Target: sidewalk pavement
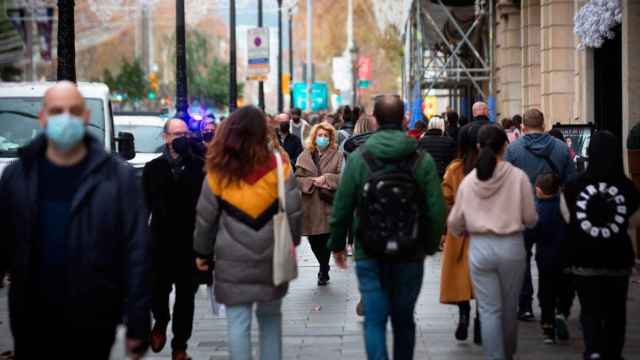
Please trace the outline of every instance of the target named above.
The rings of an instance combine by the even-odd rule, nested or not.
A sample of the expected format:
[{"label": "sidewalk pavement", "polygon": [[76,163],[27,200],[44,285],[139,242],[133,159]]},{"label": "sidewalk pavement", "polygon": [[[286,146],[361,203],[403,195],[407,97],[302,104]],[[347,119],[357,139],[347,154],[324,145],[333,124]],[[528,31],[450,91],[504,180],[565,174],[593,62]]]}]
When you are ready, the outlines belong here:
[{"label": "sidewalk pavement", "polygon": [[[315,360],[366,359],[362,333],[362,323],[355,313],[355,306],[359,299],[356,279],[353,271],[332,270],[330,286],[320,288],[316,286],[317,265],[307,243],[303,242],[299,250],[300,277],[291,284],[290,291],[283,304],[284,359],[296,359]],[[473,344],[470,330],[470,340],[458,343],[453,336],[457,319],[457,307],[439,304],[440,255],[426,259],[423,287],[416,311],[417,335],[415,359],[446,360],[470,360],[483,358],[482,348]],[[196,310],[193,335],[189,344],[189,353],[193,360],[215,360],[228,358],[226,340],[226,320],[212,315],[206,287],[202,287],[196,297]],[[579,307],[576,299],[570,321],[572,338],[569,342],[552,346],[543,344],[538,322],[520,324],[519,360],[580,360],[583,347],[578,325]],[[636,274],[632,280],[628,305],[628,318],[625,354],[627,360],[640,359],[640,275]],[[0,289],[0,354],[11,349],[12,343],[8,324],[7,289]],[[112,360],[125,359],[123,343],[124,331],[120,329],[112,354]],[[171,359],[170,340],[162,353],[157,354],[149,353],[146,358],[150,360]],[[257,323],[254,317],[252,336],[255,354],[257,348]],[[392,340],[389,328],[389,345]],[[539,308],[535,313],[539,318]]]}]

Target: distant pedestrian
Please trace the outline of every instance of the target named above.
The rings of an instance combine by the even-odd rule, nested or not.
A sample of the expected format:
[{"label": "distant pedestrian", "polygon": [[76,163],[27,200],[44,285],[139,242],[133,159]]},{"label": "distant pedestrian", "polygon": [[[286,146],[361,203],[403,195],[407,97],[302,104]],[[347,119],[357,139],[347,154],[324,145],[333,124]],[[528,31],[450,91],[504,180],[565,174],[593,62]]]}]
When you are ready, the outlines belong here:
[{"label": "distant pedestrian", "polygon": [[[151,216],[150,225],[154,251],[153,274],[153,302],[152,311],[155,322],[150,337],[151,349],[156,353],[162,351],[166,342],[166,331],[168,324],[172,319],[172,359],[177,360],[187,360],[187,343],[192,334],[195,296],[199,283],[194,261],[195,258],[191,242],[195,221],[195,210],[204,176],[204,160],[191,150],[188,127],[182,119],[172,119],[165,123],[163,134],[165,145],[163,155],[146,164],[143,173],[143,186],[147,205]],[[169,308],[169,297],[175,285],[175,302],[173,308],[173,317]]]},{"label": "distant pedestrian", "polygon": [[418,141],[420,141],[425,134],[427,130],[427,122],[423,121],[417,121],[414,126],[414,129],[410,130],[409,129],[408,136],[409,136],[417,140]]},{"label": "distant pedestrian", "polygon": [[[210,265],[215,258],[215,294],[218,301],[226,306],[229,352],[230,360],[244,360],[252,358],[251,325],[254,309],[259,323],[260,359],[271,360],[282,359],[282,299],[288,291],[288,284],[273,286],[273,265],[274,233],[273,216],[278,212],[277,167],[276,156],[286,157],[284,153],[274,151],[270,146],[266,120],[263,112],[256,107],[248,106],[237,110],[226,120],[209,150],[206,167],[207,172],[198,203],[193,247],[198,255],[196,262],[200,271],[210,271]],[[286,211],[295,245],[299,245],[302,215],[300,192],[288,162],[283,162],[285,177]]]},{"label": "distant pedestrian", "polygon": [[126,348],[131,359],[141,359],[146,350],[150,324],[151,290],[150,272],[151,256],[143,196],[134,169],[104,150],[104,144],[87,131],[91,113],[75,83],[61,82],[48,89],[45,94],[39,120],[44,132],[19,151],[18,159],[6,168],[0,181],[0,228],[3,234],[0,238],[0,274],[7,270],[11,276],[9,296],[9,314],[16,359],[109,359],[118,324],[126,317],[127,333]]},{"label": "distant pedestrian", "polygon": [[209,121],[204,127],[202,131],[202,139],[205,145],[207,145],[212,142],[213,138],[215,137],[216,125],[215,121]]},{"label": "distant pedestrian", "polygon": [[516,141],[521,135],[520,130],[513,124],[512,120],[508,118],[504,118],[501,122],[501,124],[507,135],[510,144]]},{"label": "distant pedestrian", "polygon": [[448,219],[449,230],[456,235],[470,234],[470,264],[475,296],[479,304],[484,348],[487,359],[512,359],[517,349],[518,324],[517,315],[517,305],[526,263],[526,254],[523,245],[523,231],[536,225],[538,219],[530,184],[526,175],[523,171],[502,160],[507,144],[507,137],[503,130],[493,126],[485,126],[479,130],[478,141],[480,149],[475,168],[462,182],[458,190],[457,197]]},{"label": "distant pedestrian", "polygon": [[622,157],[620,140],[608,131],[602,131],[592,135],[588,151],[589,160],[587,171],[565,185],[561,204],[564,219],[569,225],[569,236],[565,237],[570,272],[574,275],[581,306],[581,322],[585,346],[584,359],[621,359],[625,341],[627,314],[626,310],[630,276],[634,265],[634,253],[628,231],[630,227],[638,227],[640,195],[633,183],[625,174]]},{"label": "distant pedestrian", "polygon": [[299,156],[303,150],[303,146],[301,140],[296,136],[290,133],[290,128],[289,115],[285,113],[278,115],[279,128],[276,130],[278,133],[278,139],[280,144],[287,153],[292,167],[295,165]]},{"label": "distant pedestrian", "polygon": [[432,117],[429,123],[429,128],[419,142],[418,147],[420,151],[425,151],[429,153],[436,163],[439,178],[442,178],[447,167],[456,156],[456,144],[453,139],[445,135],[445,127],[444,120],[439,117]]},{"label": "distant pedestrian", "polygon": [[330,279],[329,270],[330,251],[327,245],[330,236],[329,219],[336,190],[339,184],[343,161],[343,156],[337,149],[335,129],[329,123],[321,123],[313,127],[306,145],[306,149],[301,154],[296,164],[296,177],[302,192],[302,202],[304,214],[303,227],[303,235],[307,236],[313,252],[319,264],[318,278],[317,282],[319,286],[325,286]]},{"label": "distant pedestrian", "polygon": [[521,133],[523,132],[522,123],[522,116],[518,114],[517,114],[512,117],[513,126],[514,125]]},{"label": "distant pedestrian", "polygon": [[469,123],[471,124],[483,126],[481,125],[487,125],[490,123],[489,114],[489,110],[488,105],[484,102],[481,101],[474,103],[472,108],[473,120]]},{"label": "distant pedestrian", "polygon": [[538,176],[536,183],[536,206],[539,217],[539,221],[536,227],[530,231],[532,240],[536,246],[536,261],[538,268],[538,297],[541,309],[541,325],[543,333],[543,341],[547,344],[556,344],[556,339],[569,340],[569,335],[567,323],[570,313],[572,299],[570,278],[564,272],[566,265],[566,249],[564,245],[567,234],[567,227],[562,218],[560,207],[560,181],[558,175],[552,172],[548,172]]},{"label": "distant pedestrian", "polygon": [[[352,224],[356,230],[355,251],[356,271],[363,302],[365,320],[364,331],[368,359],[388,359],[386,340],[387,321],[391,318],[394,337],[393,342],[393,359],[413,359],[415,340],[414,308],[422,285],[425,256],[436,251],[443,230],[445,210],[435,164],[429,155],[418,154],[416,140],[407,136],[402,126],[404,110],[402,99],[398,96],[385,95],[375,98],[374,114],[380,126],[379,130],[368,138],[366,143],[349,156],[338,191],[335,197],[331,222],[331,239],[329,244],[338,266],[346,269],[346,235]],[[388,182],[384,179],[395,179]]]},{"label": "distant pedestrian", "polygon": [[[556,167],[562,185],[576,175],[575,163],[571,161],[567,145],[561,141],[544,132],[545,126],[544,116],[542,112],[536,109],[530,109],[524,115],[524,125],[523,129],[524,135],[508,146],[504,159],[525,172],[529,178],[533,192],[537,176],[546,172],[552,171],[551,164]],[[535,319],[533,312],[533,298],[534,292],[531,275],[530,262],[533,252],[534,243],[528,231],[525,231],[525,243],[527,254],[527,266],[522,291],[520,296],[519,313],[520,320],[531,321]]]},{"label": "distant pedestrian", "polygon": [[[440,282],[440,302],[444,304],[452,304],[457,305],[459,311],[457,327],[455,333],[455,338],[460,341],[467,340],[471,309],[470,300],[474,299],[473,288],[469,267],[469,235],[458,237],[448,230],[444,242],[442,260],[442,268]],[[475,167],[478,154],[477,141],[477,134],[480,128],[479,126],[471,126],[460,132],[457,158],[448,166],[442,182],[443,195],[448,208],[451,209],[457,201],[456,195],[464,177],[472,171]],[[478,307],[476,304],[476,316],[473,330],[475,343],[479,345],[482,343],[480,320],[478,316]]]},{"label": "distant pedestrian", "polygon": [[345,141],[352,137],[354,132],[355,124],[358,119],[354,118],[357,114],[354,114],[354,112],[349,106],[345,106],[338,110],[340,118],[341,126],[338,132],[337,141],[338,146],[342,147]]},{"label": "distant pedestrian", "polygon": [[446,135],[450,137],[456,142],[458,141],[458,134],[460,126],[458,113],[456,112],[451,111],[446,113],[446,120],[447,124],[446,129]]},{"label": "distant pedestrian", "polygon": [[298,108],[294,108],[291,112],[290,133],[296,136],[303,142],[305,141],[310,131],[311,127],[307,121],[302,118],[302,111]]}]

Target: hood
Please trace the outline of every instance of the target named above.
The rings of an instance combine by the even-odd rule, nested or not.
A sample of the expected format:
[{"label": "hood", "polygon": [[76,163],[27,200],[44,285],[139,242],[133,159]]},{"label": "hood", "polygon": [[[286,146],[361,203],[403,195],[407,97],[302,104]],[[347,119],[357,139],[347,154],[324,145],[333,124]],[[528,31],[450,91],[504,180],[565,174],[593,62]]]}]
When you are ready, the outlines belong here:
[{"label": "hood", "polygon": [[521,138],[524,140],[524,146],[529,149],[535,154],[545,156],[550,156],[558,140],[549,135],[545,133],[540,133],[536,134],[527,134]]},{"label": "hood", "polygon": [[16,160],[16,158],[0,158],[0,177],[1,177],[6,167]]},{"label": "hood", "polygon": [[475,194],[481,198],[488,198],[494,195],[504,184],[504,183],[510,179],[509,175],[515,168],[505,161],[500,161],[497,165],[492,177],[486,181],[480,181],[474,170],[473,176],[471,179],[473,185],[472,187]]},{"label": "hood", "polygon": [[380,130],[369,137],[365,145],[370,152],[375,156],[381,159],[392,159],[405,157],[416,151],[417,147],[417,140],[411,137],[407,136],[405,132],[401,130]]}]

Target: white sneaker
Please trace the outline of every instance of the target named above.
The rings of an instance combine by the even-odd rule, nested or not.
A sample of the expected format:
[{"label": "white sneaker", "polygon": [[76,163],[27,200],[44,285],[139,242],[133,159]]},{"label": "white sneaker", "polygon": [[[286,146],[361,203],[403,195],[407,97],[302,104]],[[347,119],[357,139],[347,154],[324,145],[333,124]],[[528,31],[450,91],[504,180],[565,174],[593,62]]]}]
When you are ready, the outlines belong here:
[{"label": "white sneaker", "polygon": [[590,355],[590,359],[593,360],[597,360],[601,359],[601,357],[599,353],[594,353]]},{"label": "white sneaker", "polygon": [[351,257],[352,255],[353,257],[353,247],[351,245],[347,245],[346,252],[347,250],[347,256]]}]

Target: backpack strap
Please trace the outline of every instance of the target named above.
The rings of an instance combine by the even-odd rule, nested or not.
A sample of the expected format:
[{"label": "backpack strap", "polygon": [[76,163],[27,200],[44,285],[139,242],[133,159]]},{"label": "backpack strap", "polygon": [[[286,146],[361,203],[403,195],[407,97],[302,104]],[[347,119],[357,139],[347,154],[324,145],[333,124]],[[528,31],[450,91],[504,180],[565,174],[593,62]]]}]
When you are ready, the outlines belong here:
[{"label": "backpack strap", "polygon": [[548,155],[543,155],[535,153],[529,146],[525,146],[525,149],[533,155],[539,158],[542,158],[547,164],[553,173],[559,176],[560,176],[560,172],[558,168]]},{"label": "backpack strap", "polygon": [[363,153],[362,151],[362,156],[365,162],[371,173],[375,173],[379,171],[383,168],[385,164],[373,155],[368,149],[364,149]]},{"label": "backpack strap", "polygon": [[418,162],[422,159],[423,155],[417,151],[415,151],[404,158],[388,161],[383,161],[373,155],[369,150],[365,149],[362,154],[364,160],[371,173],[375,173],[383,169],[385,165],[390,164],[394,164],[400,167],[410,171],[415,176],[417,170]]}]

